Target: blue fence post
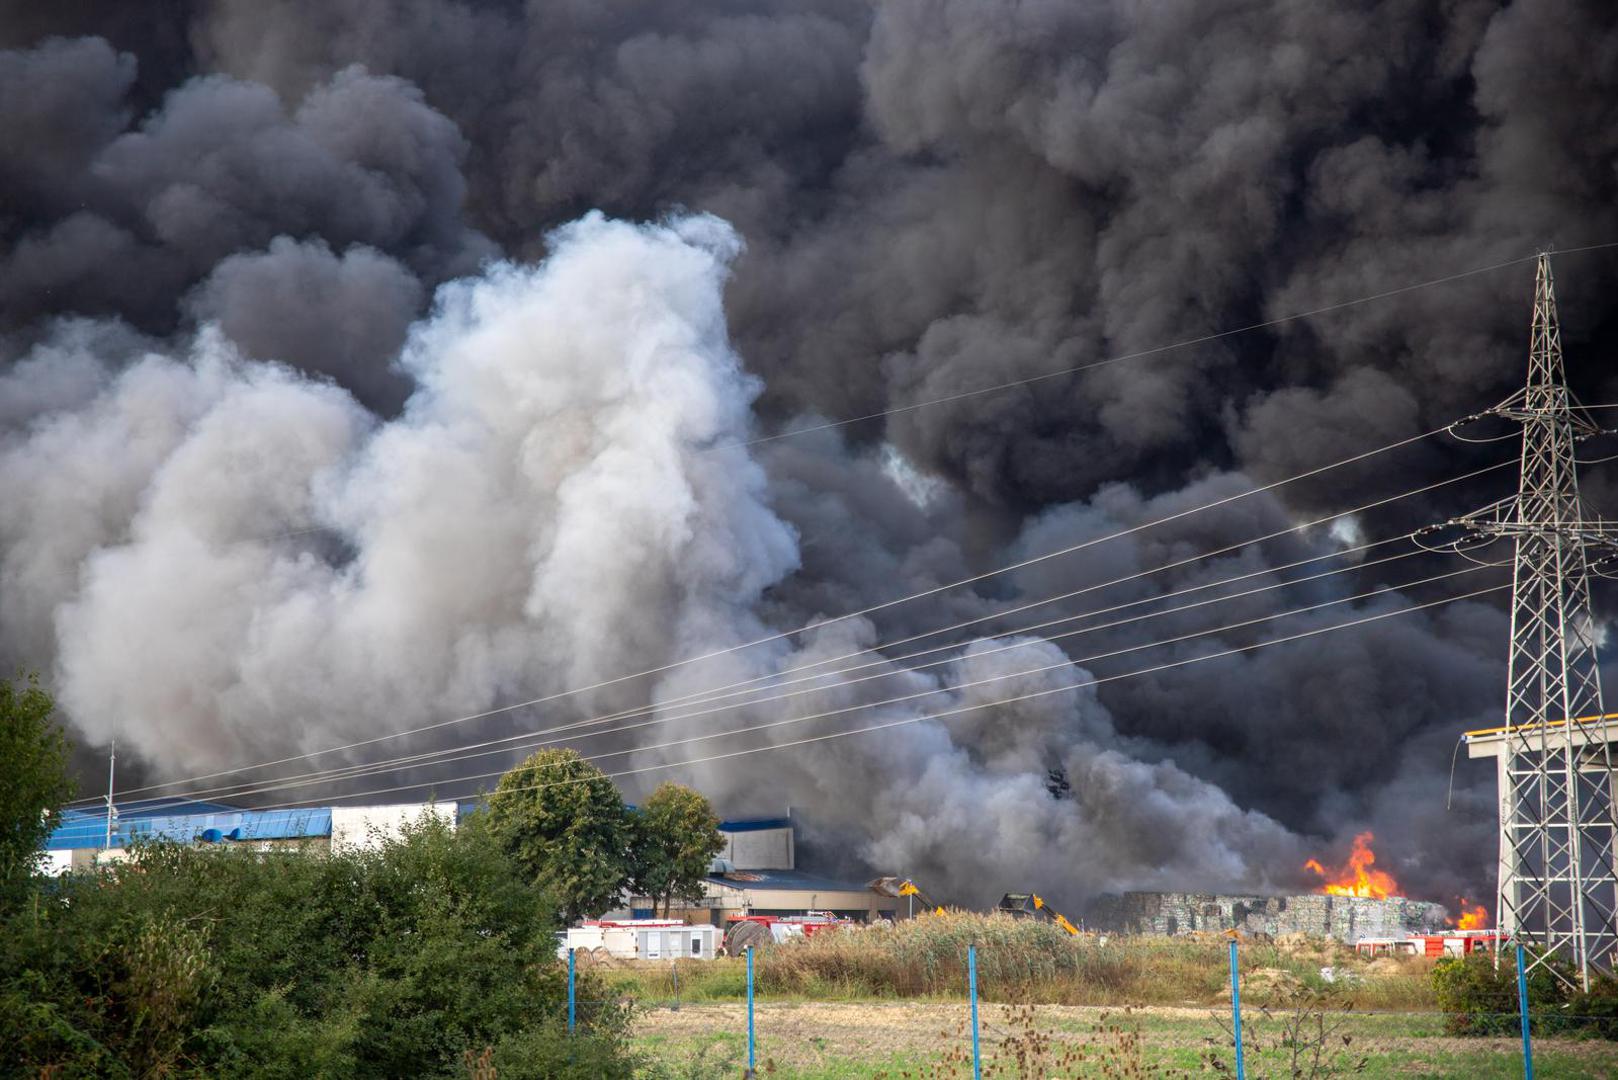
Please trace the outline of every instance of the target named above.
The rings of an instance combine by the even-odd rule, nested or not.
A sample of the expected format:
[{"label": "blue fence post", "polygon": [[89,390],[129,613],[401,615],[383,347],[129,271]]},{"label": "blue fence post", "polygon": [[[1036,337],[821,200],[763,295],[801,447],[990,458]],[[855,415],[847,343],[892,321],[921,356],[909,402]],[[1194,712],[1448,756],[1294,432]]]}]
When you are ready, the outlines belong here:
[{"label": "blue fence post", "polygon": [[1533,1080],[1533,1070],[1531,1050],[1529,1006],[1526,982],[1524,945],[1517,943],[1516,948],[1517,982],[1521,1028],[1524,1074],[1525,1080]]},{"label": "blue fence post", "polygon": [[1245,1080],[1244,1055],[1239,988],[1238,941],[1233,936],[1229,944],[1230,981],[1232,997],[1232,1027],[1234,1039],[1235,1059],[1235,1071],[1237,1080]]},{"label": "blue fence post", "polygon": [[755,1076],[756,1054],[754,1012],[754,948],[750,944],[746,949],[747,1009],[747,1034],[748,1056],[747,1077]]},{"label": "blue fence post", "polygon": [[568,951],[568,1030],[571,1035],[576,1029],[576,950],[571,947]]},{"label": "blue fence post", "polygon": [[979,1032],[977,978],[975,945],[968,945],[968,982],[972,1044],[973,1070],[974,1080],[981,1080],[982,1074]]}]

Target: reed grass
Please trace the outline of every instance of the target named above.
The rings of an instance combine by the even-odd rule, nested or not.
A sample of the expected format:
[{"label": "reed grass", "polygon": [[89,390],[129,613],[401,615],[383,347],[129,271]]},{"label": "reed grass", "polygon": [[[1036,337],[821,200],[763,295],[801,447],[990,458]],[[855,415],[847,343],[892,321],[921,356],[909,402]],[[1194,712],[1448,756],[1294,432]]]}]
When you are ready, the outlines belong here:
[{"label": "reed grass", "polygon": [[[1209,1005],[1228,990],[1227,944],[1220,938],[1113,935],[1072,937],[1051,924],[998,914],[948,913],[881,925],[845,929],[770,947],[756,960],[757,992],[764,997],[822,1001],[916,998],[958,999],[965,993],[968,945],[977,946],[979,993],[987,1001],[1085,1005]],[[1329,964],[1346,974],[1342,998],[1359,1009],[1408,1010],[1435,1007],[1429,981],[1420,963],[1375,972],[1355,959],[1351,950],[1326,944],[1299,951],[1268,943],[1244,942],[1240,954],[1243,973],[1284,971],[1306,986],[1322,986],[1321,967]],[[678,971],[641,969],[613,972],[609,979],[618,992],[644,999],[735,1000],[745,988],[739,959],[680,963]]]}]

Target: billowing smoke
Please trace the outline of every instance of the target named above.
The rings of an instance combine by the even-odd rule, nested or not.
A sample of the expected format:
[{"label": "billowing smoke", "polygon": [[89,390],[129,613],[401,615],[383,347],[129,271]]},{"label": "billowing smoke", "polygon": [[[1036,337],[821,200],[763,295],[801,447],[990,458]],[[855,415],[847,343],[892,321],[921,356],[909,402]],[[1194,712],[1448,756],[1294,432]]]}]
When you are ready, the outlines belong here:
[{"label": "billowing smoke", "polygon": [[[1443,810],[1456,732],[1494,720],[1503,696],[1504,616],[1491,595],[1204,662],[1197,657],[1483,588],[1499,574],[1406,585],[1464,564],[1356,553],[1360,571],[1080,634],[1025,626],[1246,574],[1241,592],[1342,563],[1273,569],[1391,536],[1505,492],[1510,470],[1017,615],[994,612],[1182,560],[1493,463],[1511,450],[1434,441],[946,593],[640,680],[612,681],[1148,522],[1444,423],[1502,398],[1522,376],[1530,282],[1523,264],[1232,337],[923,408],[907,407],[1563,247],[1618,240],[1618,10],[1594,0],[1388,0],[1324,14],[1277,2],[1028,5],[969,0],[540,4],[348,0],[248,6],[196,0],[155,21],[110,5],[0,5],[0,667],[44,670],[87,747],[116,733],[156,780],[346,743],[603,681],[601,689],[329,759],[322,766],[481,740],[659,702],[662,724],[576,741],[611,770],[645,768],[898,720],[886,730],[680,767],[732,814],[801,808],[813,851],[828,863],[904,872],[970,901],[1022,884],[1073,895],[1129,886],[1255,888],[1296,886],[1300,857],[1374,826],[1381,857],[1414,892],[1444,901],[1490,889],[1493,776],[1463,765]],[[1572,379],[1586,401],[1618,401],[1610,369],[1618,259],[1598,252],[1556,260]],[[681,696],[742,679],[819,672],[817,661],[972,619],[814,693],[685,719]],[[489,757],[323,791],[434,781],[501,767]],[[879,412],[886,417],[744,447],[757,437]],[[1586,488],[1598,505],[1618,495],[1597,467]],[[1187,636],[1313,604],[1288,619]],[[754,735],[679,741],[766,722]]]},{"label": "billowing smoke", "polygon": [[[764,504],[764,474],[739,450],[710,447],[743,431],[753,387],[727,344],[719,292],[736,237],[712,217],[643,229],[590,217],[555,234],[553,255],[536,269],[500,263],[439,291],[433,317],[414,328],[399,361],[417,386],[400,417],[380,423],[341,388],[243,358],[215,328],[201,333],[184,356],[148,355],[111,370],[77,408],[42,413],[5,451],[6,502],[43,507],[7,545],[7,565],[65,547],[78,581],[17,574],[5,584],[55,628],[63,703],[90,739],[120,735],[139,755],[191,769],[259,756],[290,744],[307,751],[372,734],[379,719],[401,727],[592,682],[758,631],[748,607],[796,562],[792,532]],[[94,518],[49,512],[52,491],[67,476],[103,478]],[[55,372],[54,342],[7,375],[7,396]]]}]

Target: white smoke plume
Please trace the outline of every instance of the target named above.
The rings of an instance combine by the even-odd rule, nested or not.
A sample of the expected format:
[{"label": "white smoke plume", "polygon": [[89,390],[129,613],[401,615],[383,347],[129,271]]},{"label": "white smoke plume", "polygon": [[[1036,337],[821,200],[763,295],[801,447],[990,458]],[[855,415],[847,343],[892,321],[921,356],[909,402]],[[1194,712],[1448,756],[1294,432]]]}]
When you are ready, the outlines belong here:
[{"label": "white smoke plume", "polygon": [[121,366],[96,360],[84,326],[72,326],[7,375],[0,399],[49,398],[65,366],[43,352],[74,351],[85,386],[7,437],[0,455],[0,499],[32,512],[8,517],[1,536],[8,629],[55,634],[62,702],[89,739],[117,738],[143,756],[175,769],[212,768],[291,748],[309,750],[612,677],[755,631],[749,609],[763,587],[796,565],[793,533],[763,505],[763,472],[732,444],[746,431],[748,399],[757,391],[728,345],[719,297],[738,240],[724,223],[700,216],[643,228],[591,216],[554,234],[552,257],[535,269],[502,263],[440,290],[432,317],[414,328],[399,362],[418,385],[399,419],[378,423],[339,388],[238,356],[220,335],[204,331],[185,356],[145,355]]}]

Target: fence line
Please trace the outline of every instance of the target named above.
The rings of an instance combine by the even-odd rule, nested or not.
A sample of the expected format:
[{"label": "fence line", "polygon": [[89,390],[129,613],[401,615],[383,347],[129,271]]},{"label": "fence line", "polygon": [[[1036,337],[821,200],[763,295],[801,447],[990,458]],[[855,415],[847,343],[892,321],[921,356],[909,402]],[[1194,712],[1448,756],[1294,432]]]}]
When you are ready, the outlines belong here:
[{"label": "fence line", "polygon": [[[966,999],[956,1044],[948,1029],[920,1047],[934,1058],[970,1065],[973,1080],[982,1080],[987,1051],[994,1048],[1000,1076],[1007,1054],[1027,1055],[1029,1045],[1044,1053],[1057,1043],[1078,1041],[1083,1033],[1058,1029],[1033,1038],[1038,1026],[1038,1006],[1014,1001],[996,1003],[1007,1012],[1007,1024],[986,1023],[980,1014],[981,987],[976,943],[966,945]],[[1308,1015],[1340,1025],[1351,1020],[1412,1019],[1519,1021],[1524,1077],[1532,1080],[1535,1030],[1567,1032],[1579,1024],[1602,1024],[1609,1039],[1618,1024],[1618,1014],[1576,1013],[1530,1005],[1523,948],[1517,945],[1516,1010],[1449,1013],[1438,1010],[1378,1010],[1308,1006]],[[1243,1022],[1255,1007],[1244,1002],[1240,942],[1234,938],[1228,943],[1230,1008],[1228,1029],[1207,1040],[1206,1063],[1240,1080],[1245,1080],[1249,1054],[1259,1049],[1254,1027]],[[786,1043],[781,1018],[797,1006],[811,1004],[791,994],[780,1002],[786,1014],[771,1012],[761,1036],[759,1025],[759,971],[753,947],[745,952],[745,1078],[758,1076],[761,1058],[774,1073],[774,1059],[765,1053]],[[631,1004],[642,1010],[679,1012],[683,1006],[735,1008],[735,1001],[682,1001],[677,963],[672,972],[673,998],[664,1000],[625,997],[580,997],[576,950],[567,951],[567,1029],[574,1034],[601,1010]],[[876,1058],[885,1052],[890,1058],[919,1049],[907,1035],[885,1045],[862,1047],[861,1052]],[[937,1008],[948,1003],[931,999],[924,1002],[897,998],[887,1003],[897,1008]],[[1131,1006],[1077,1006],[1105,1019],[1120,1009],[1129,1014]],[[1286,1014],[1289,1009],[1258,1005],[1257,1012],[1266,1019]],[[1100,1035],[1117,1040],[1119,1027],[1098,1028],[1089,1035],[1093,1044]],[[950,1071],[922,1071],[918,1076],[954,1076]],[[1226,1065],[1214,1064],[1221,1044],[1229,1049],[1223,1055]],[[723,1037],[725,1030],[716,1027],[711,1033]],[[861,1008],[881,1008],[866,1000]],[[819,1037],[807,1041],[824,1044]]]}]

